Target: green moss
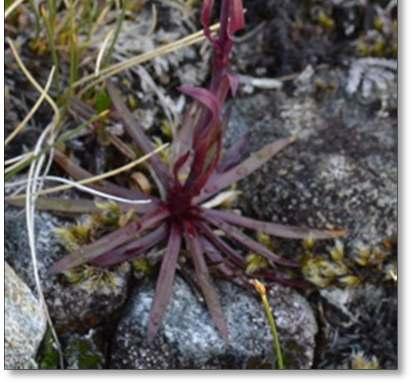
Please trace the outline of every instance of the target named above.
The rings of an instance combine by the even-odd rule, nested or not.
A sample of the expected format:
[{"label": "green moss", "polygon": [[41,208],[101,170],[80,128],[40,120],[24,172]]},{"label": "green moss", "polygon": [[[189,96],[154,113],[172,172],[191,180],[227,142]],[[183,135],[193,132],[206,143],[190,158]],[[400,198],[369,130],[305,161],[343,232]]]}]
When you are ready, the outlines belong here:
[{"label": "green moss", "polygon": [[381,243],[373,247],[367,247],[360,245],[356,254],[346,255],[344,246],[342,242],[337,240],[334,246],[328,250],[328,255],[324,252],[316,253],[313,244],[308,245],[308,241],[303,243],[303,255],[301,258],[301,265],[303,276],[309,281],[319,287],[323,288],[335,285],[342,287],[354,287],[360,285],[365,282],[380,282],[387,281],[397,283],[397,250],[396,243],[390,239],[386,239]]},{"label": "green moss", "polygon": [[92,292],[99,290],[100,291],[105,291],[110,292],[116,288],[119,284],[119,278],[115,272],[95,266],[84,264],[68,270],[63,273],[68,283],[75,285],[81,284],[83,289]]},{"label": "green moss", "polygon": [[123,219],[122,212],[119,206],[113,202],[107,202],[103,203],[95,203],[99,211],[81,222],[70,226],[55,229],[55,233],[60,243],[70,252],[72,252],[82,246],[90,243],[100,236],[111,230],[116,229],[120,227],[120,220]]},{"label": "green moss", "polygon": [[151,274],[154,270],[153,266],[151,264],[147,259],[143,258],[139,258],[132,261],[132,267],[134,271],[138,273],[142,273],[146,276]]},{"label": "green moss", "polygon": [[246,268],[245,270],[247,274],[253,274],[253,273],[266,268],[268,267],[268,262],[265,257],[255,254],[249,254],[246,259]]},{"label": "green moss", "polygon": [[166,119],[164,119],[161,123],[161,130],[164,136],[169,140],[171,140],[173,136],[173,128],[170,122]]},{"label": "green moss", "polygon": [[109,95],[105,89],[103,89],[98,92],[97,93],[95,97],[95,107],[98,113],[100,113],[110,108],[112,103],[111,99]]},{"label": "green moss", "polygon": [[130,94],[129,93],[127,100],[129,108],[133,111],[137,109],[139,104],[138,100],[134,95]]},{"label": "green moss", "polygon": [[67,358],[67,360],[72,368],[85,369],[99,369],[103,368],[104,364],[104,358],[102,354],[97,350],[93,342],[89,339],[84,338],[80,338],[72,341],[69,345],[65,350],[65,355]]},{"label": "green moss", "polygon": [[328,30],[333,30],[335,27],[335,23],[333,19],[333,18],[328,15],[323,11],[320,11],[318,15],[317,23],[324,29],[330,31]]},{"label": "green moss", "polygon": [[[98,350],[92,336],[80,336],[72,339],[64,350],[64,356],[66,364],[69,368],[76,369],[100,369],[104,367],[105,361],[103,354]],[[41,345],[37,358],[38,368],[41,369],[59,369],[59,356],[57,351],[54,347],[54,342],[50,330],[48,330]]]},{"label": "green moss", "polygon": [[48,329],[42,342],[37,358],[39,369],[59,369],[59,355],[57,351],[54,347],[54,342],[51,331]]}]

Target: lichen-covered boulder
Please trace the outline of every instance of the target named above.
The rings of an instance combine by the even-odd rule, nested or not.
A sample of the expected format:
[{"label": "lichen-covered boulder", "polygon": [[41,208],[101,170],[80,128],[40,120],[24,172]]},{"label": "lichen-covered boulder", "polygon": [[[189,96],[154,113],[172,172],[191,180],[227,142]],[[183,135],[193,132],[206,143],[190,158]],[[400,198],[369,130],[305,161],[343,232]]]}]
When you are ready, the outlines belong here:
[{"label": "lichen-covered boulder", "polygon": [[362,248],[376,247],[384,241],[397,238],[397,129],[396,106],[392,103],[382,104],[383,93],[387,94],[386,100],[393,100],[396,88],[382,83],[380,93],[374,94],[374,88],[368,100],[363,99],[362,89],[356,89],[352,95],[348,94],[349,71],[324,69],[316,71],[306,71],[294,81],[294,93],[281,90],[265,92],[237,101],[235,106],[238,120],[242,117],[250,133],[250,144],[252,149],[259,148],[277,138],[295,135],[297,140],[260,169],[241,182],[237,187],[242,193],[239,200],[239,206],[245,214],[262,220],[321,228],[344,228],[349,232],[345,240],[347,253],[354,256]]},{"label": "lichen-covered boulder", "polygon": [[[111,368],[136,369],[227,369],[272,368],[275,363],[270,330],[260,302],[253,294],[230,283],[221,281],[217,283],[223,309],[229,328],[229,342],[227,346],[214,326],[206,307],[199,297],[184,280],[178,277],[175,282],[173,296],[158,335],[150,345],[146,341],[147,323],[155,288],[152,282],[147,282],[134,291],[124,315],[120,321],[112,342],[110,362]],[[297,369],[310,368],[312,364],[317,326],[311,308],[305,299],[294,290],[279,286],[274,286],[269,294],[270,301],[277,323],[287,367]]]},{"label": "lichen-covered boulder", "polygon": [[[235,102],[237,116],[227,137],[236,137],[240,126],[237,122],[241,120],[250,133],[251,149],[259,148],[277,138],[295,135],[298,139],[256,172],[238,184],[237,189],[242,191],[237,205],[245,215],[268,221],[319,228],[345,228],[348,234],[338,244],[333,241],[318,241],[312,258],[312,267],[316,267],[318,261],[331,263],[334,257],[343,271],[337,271],[338,280],[322,282],[313,276],[313,281],[323,287],[333,283],[339,285],[321,293],[325,298],[331,289],[342,299],[348,296],[347,313],[343,313],[343,307],[328,304],[330,319],[326,318],[324,306],[326,298],[317,299],[317,292],[313,295],[314,307],[319,313],[319,326],[326,339],[317,348],[316,367],[329,368],[351,367],[352,347],[376,359],[381,368],[393,368],[397,366],[397,117],[395,65],[390,61],[365,60],[353,62],[349,69],[307,69],[291,83],[291,89],[262,92]],[[301,242],[277,239],[277,252],[283,256],[302,257],[306,254]],[[374,81],[366,91],[365,81],[371,79],[370,73],[375,73]],[[355,66],[363,68],[357,72]]]},{"label": "lichen-covered boulder", "polygon": [[35,358],[37,351],[46,330],[46,318],[42,306],[24,282],[15,273],[8,263],[5,263],[5,358],[5,369],[27,369],[36,367]]}]

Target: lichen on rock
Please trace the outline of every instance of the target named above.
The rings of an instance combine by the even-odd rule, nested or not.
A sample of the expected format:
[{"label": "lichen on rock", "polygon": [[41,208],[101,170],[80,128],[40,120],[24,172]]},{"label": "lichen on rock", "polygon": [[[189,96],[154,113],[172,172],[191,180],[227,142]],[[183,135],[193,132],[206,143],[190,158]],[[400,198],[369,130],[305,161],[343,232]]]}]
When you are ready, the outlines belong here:
[{"label": "lichen on rock", "polygon": [[[229,326],[229,342],[227,346],[215,328],[205,307],[183,279],[178,277],[174,286],[174,293],[162,326],[152,345],[146,344],[146,333],[149,312],[154,292],[153,283],[147,281],[135,290],[119,323],[111,345],[111,364],[114,368],[135,369],[240,369],[273,368],[275,362],[272,349],[272,337],[260,302],[253,294],[230,283],[222,281],[217,282],[224,313]],[[316,322],[310,306],[304,298],[292,289],[274,285],[268,296],[279,328],[280,337],[289,368],[311,368],[317,330]]]},{"label": "lichen on rock", "polygon": [[42,306],[24,282],[15,273],[8,263],[5,263],[5,366],[6,369],[23,369],[36,368],[35,356],[44,334],[46,330],[46,318]]},{"label": "lichen on rock", "polygon": [[[122,264],[110,270],[105,271],[93,270],[93,268],[82,267],[81,271],[73,272],[66,277],[48,274],[48,271],[52,264],[63,256],[65,252],[54,233],[55,229],[62,227],[70,223],[48,213],[38,213],[36,219],[37,254],[39,273],[47,304],[55,326],[60,333],[70,331],[85,331],[111,319],[116,310],[120,308],[126,299],[130,269],[129,264]],[[35,289],[32,263],[30,258],[26,228],[23,212],[9,207],[5,216],[6,237],[5,252],[5,258],[31,289]]]}]

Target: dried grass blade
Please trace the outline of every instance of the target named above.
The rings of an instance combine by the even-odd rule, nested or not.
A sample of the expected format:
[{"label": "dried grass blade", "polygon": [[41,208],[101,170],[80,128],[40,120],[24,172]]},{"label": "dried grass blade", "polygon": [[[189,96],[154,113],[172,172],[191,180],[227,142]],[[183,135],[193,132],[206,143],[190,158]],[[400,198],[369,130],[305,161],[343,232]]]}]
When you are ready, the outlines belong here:
[{"label": "dried grass blade", "polygon": [[54,75],[55,71],[55,67],[52,67],[46,84],[43,91],[34,105],[27,115],[25,117],[21,123],[19,123],[12,133],[11,132],[5,140],[5,146],[7,146],[24,128],[29,121],[33,116],[45,99],[53,80]]},{"label": "dried grass blade", "polygon": [[[38,197],[36,203],[36,209],[40,210],[53,211],[62,213],[73,214],[88,214],[100,211],[98,210],[94,201],[86,199],[78,199],[74,200],[66,199],[52,198]],[[25,198],[21,198],[13,199],[13,197],[9,197],[7,202],[15,206],[21,207],[25,205]]]}]

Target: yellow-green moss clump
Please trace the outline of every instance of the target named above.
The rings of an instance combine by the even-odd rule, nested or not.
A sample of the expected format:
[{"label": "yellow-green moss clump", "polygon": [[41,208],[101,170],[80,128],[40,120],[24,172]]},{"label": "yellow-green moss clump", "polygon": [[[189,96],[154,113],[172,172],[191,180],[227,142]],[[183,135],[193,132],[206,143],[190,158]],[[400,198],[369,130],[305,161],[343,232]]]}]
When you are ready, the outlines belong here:
[{"label": "yellow-green moss clump", "polygon": [[[98,212],[83,219],[82,221],[68,227],[55,229],[56,234],[62,244],[68,252],[72,252],[83,245],[90,243],[106,233],[117,229],[126,225],[128,222],[136,217],[136,213],[132,211],[124,213],[116,203],[110,202],[106,203],[97,203]],[[97,267],[85,264],[71,269],[63,273],[66,281],[71,284],[82,284],[86,289],[91,290],[116,287],[119,283],[119,277],[110,270]]]},{"label": "yellow-green moss clump", "polygon": [[357,254],[351,257],[346,256],[344,246],[342,242],[338,240],[335,242],[335,246],[330,249],[328,255],[315,253],[314,243],[311,239],[303,242],[304,254],[301,259],[302,267],[302,271],[305,278],[317,286],[323,288],[335,285],[345,287],[354,287],[359,285],[367,280],[376,279],[384,281],[391,280],[397,282],[397,269],[394,252],[391,241],[386,241],[374,248],[368,248],[360,247]]}]

